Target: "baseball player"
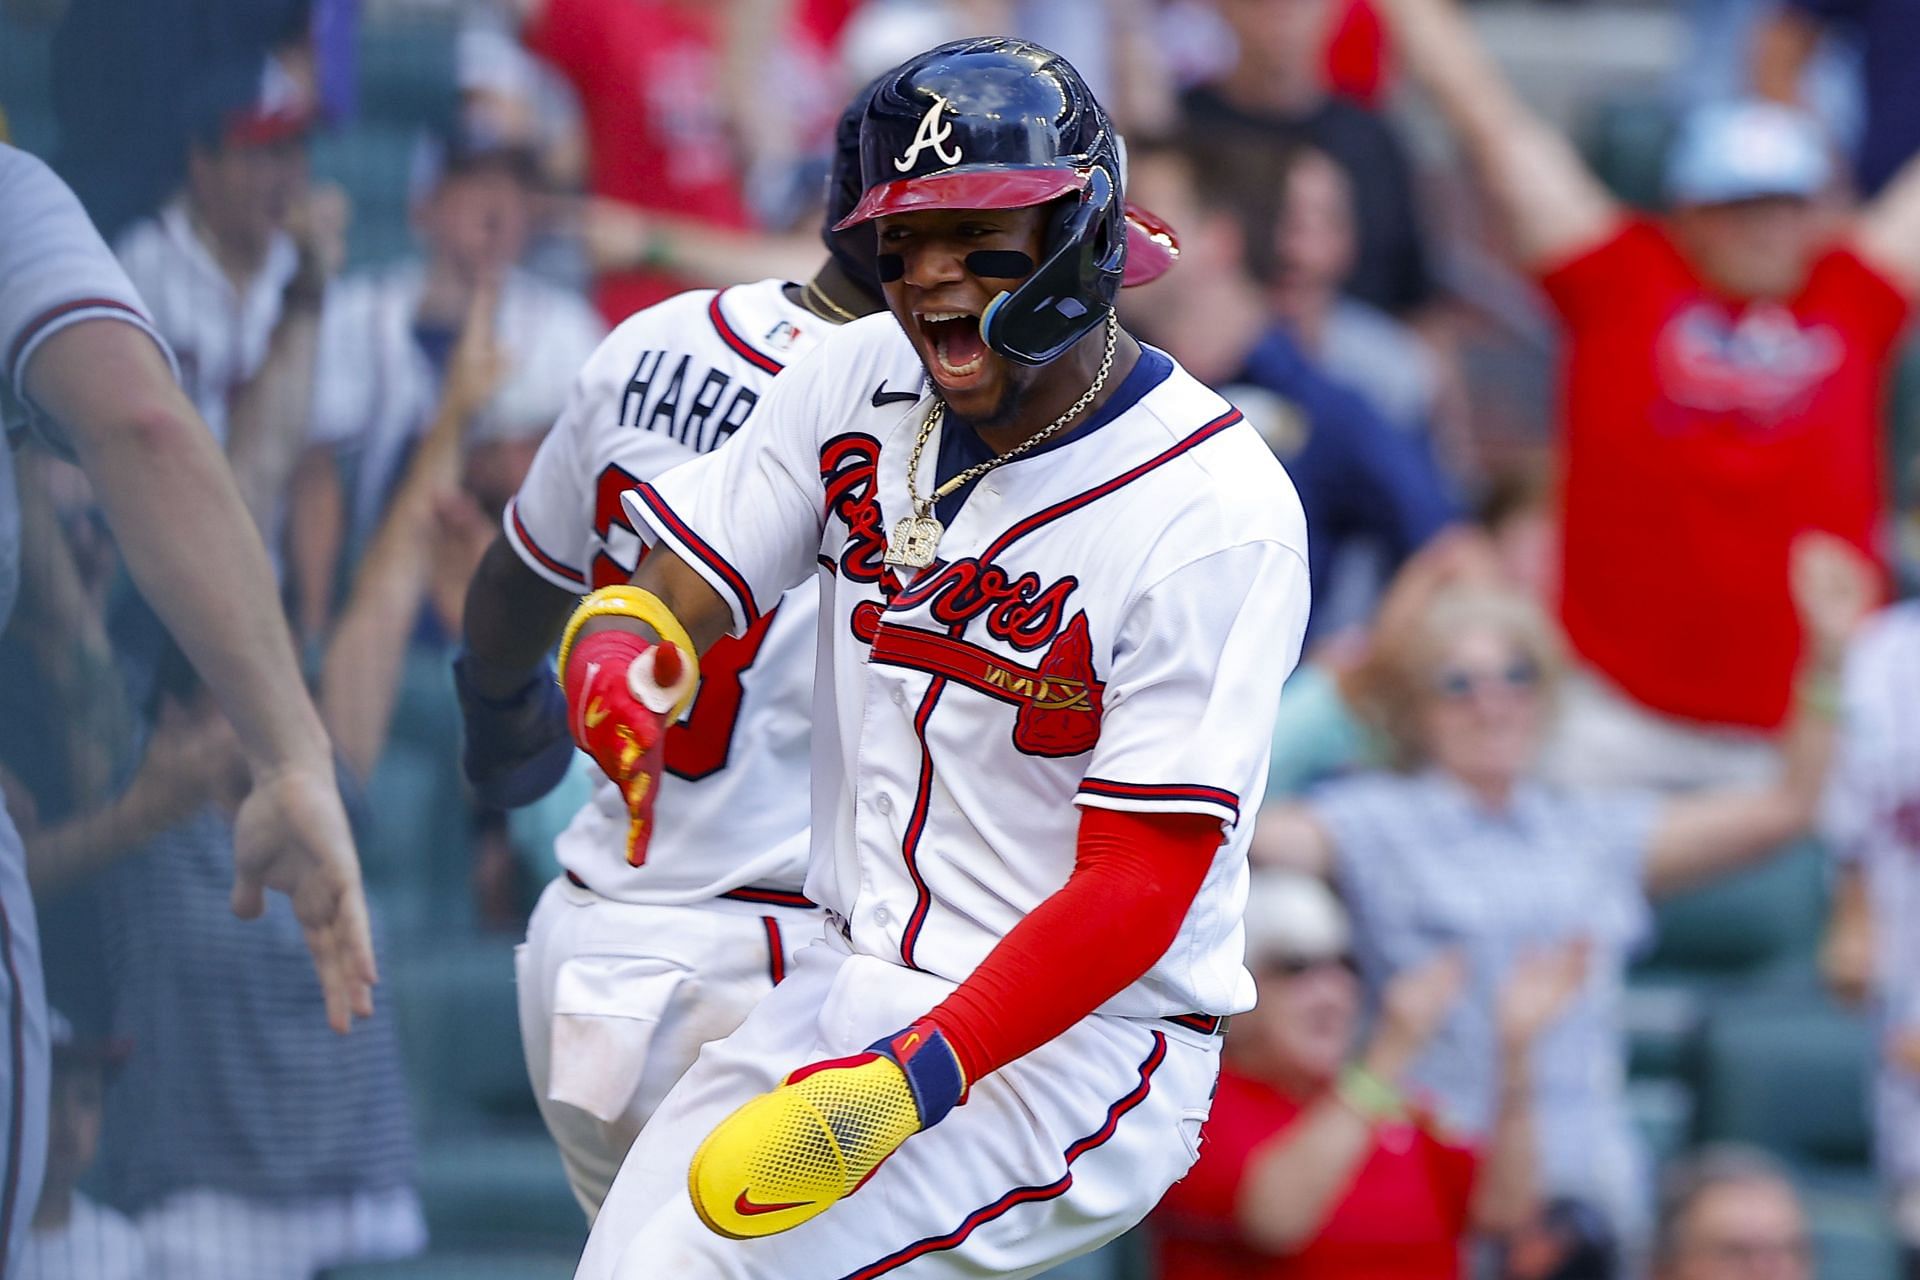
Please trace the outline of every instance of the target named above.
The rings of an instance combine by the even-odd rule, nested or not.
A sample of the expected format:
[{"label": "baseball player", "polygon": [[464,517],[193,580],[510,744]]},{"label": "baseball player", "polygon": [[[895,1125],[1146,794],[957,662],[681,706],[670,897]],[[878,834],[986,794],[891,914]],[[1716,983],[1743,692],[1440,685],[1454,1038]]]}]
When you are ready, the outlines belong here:
[{"label": "baseball player", "polygon": [[1108,1240],[1139,1219],[1191,1163],[1218,1069],[1218,1031],[1253,999],[1239,922],[1247,884],[1242,798],[1260,794],[1279,688],[1297,656],[1308,609],[1303,513],[1282,468],[1232,406],[1119,328],[1113,305],[1129,250],[1118,149],[1105,114],[1068,63],[1036,45],[995,37],[940,46],[881,77],[861,127],[862,199],[841,227],[872,227],[889,314],[847,323],[771,386],[749,431],[624,496],[627,515],[655,546],[628,584],[599,589],[571,619],[559,658],[574,736],[620,787],[645,857],[671,741],[664,730],[701,685],[699,657],[723,634],[748,635],[788,590],[812,576],[822,592],[813,740],[813,846],[805,887],[831,925],[731,1036],[706,1047],[639,1136],[597,1220],[578,1271],[586,1279],[1032,1275]]},{"label": "baseball player", "polygon": [[[632,847],[620,789],[607,781],[556,841],[565,873],[544,892],[517,960],[523,1044],[541,1113],[559,1145],[572,1188],[591,1221],[636,1134],[703,1044],[728,1033],[785,972],[795,947],[819,934],[822,914],[801,893],[807,847],[807,780],[818,590],[811,581],[794,589],[741,637],[723,642],[707,658],[700,695],[668,735],[660,806],[668,824],[658,840]],[[468,590],[465,650],[454,666],[465,715],[468,773],[482,799],[506,806],[526,803],[555,783],[573,757],[561,693],[545,660],[581,593],[630,578],[644,548],[619,498],[634,486],[717,446],[745,425],[779,373],[839,324],[882,308],[871,260],[831,230],[859,198],[857,102],[842,121],[823,234],[832,256],[804,285],[770,279],[732,289],[690,291],[632,315],[603,342],[584,367]]]},{"label": "baseball player", "polygon": [[[35,426],[69,444],[94,484],[132,576],[213,688],[247,751],[254,785],[237,818],[235,911],[259,915],[266,887],[289,893],[306,933],[334,1027],[345,1032],[354,1014],[370,1015],[374,964],[357,862],[336,786],[330,746],[301,680],[264,549],[213,437],[178,387],[170,360],[133,288],[70,192],[41,162],[15,148],[0,149],[0,381],[27,409]],[[37,935],[19,835],[0,803],[0,1217],[0,1273],[18,1250],[37,1198],[47,1136],[48,1034]],[[18,510],[8,450],[0,449],[0,625],[10,609],[17,570]]]}]

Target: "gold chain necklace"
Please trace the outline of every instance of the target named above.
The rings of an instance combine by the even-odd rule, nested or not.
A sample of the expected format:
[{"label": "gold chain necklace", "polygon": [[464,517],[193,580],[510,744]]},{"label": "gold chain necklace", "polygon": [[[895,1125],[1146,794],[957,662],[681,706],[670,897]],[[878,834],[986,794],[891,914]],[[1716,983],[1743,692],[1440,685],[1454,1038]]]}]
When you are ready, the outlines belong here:
[{"label": "gold chain necklace", "polygon": [[897,521],[892,530],[885,557],[886,565],[917,570],[931,565],[944,527],[932,513],[938,501],[1000,465],[1026,453],[1065,428],[1084,411],[1102,389],[1110,373],[1116,350],[1118,329],[1117,316],[1110,312],[1107,321],[1104,353],[1097,372],[1086,392],[1051,424],[1008,451],[969,468],[940,485],[928,498],[919,496],[916,474],[926,445],[944,418],[945,403],[936,396],[924,418],[907,465],[907,486],[914,513]]},{"label": "gold chain necklace", "polygon": [[850,322],[861,318],[856,314],[837,304],[821,290],[813,280],[810,279],[803,284],[803,298],[817,299],[821,306],[832,312],[834,316],[827,316],[814,307],[809,307],[825,319],[838,318],[837,322]]}]

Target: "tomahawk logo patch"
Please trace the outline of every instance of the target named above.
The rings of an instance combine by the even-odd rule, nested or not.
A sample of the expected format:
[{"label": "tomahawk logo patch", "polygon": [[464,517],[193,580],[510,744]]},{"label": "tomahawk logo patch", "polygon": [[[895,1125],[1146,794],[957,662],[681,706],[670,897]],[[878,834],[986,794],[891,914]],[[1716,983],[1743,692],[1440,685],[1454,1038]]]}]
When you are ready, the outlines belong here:
[{"label": "tomahawk logo patch", "polygon": [[949,166],[959,164],[964,156],[958,145],[947,147],[953,131],[953,125],[940,119],[942,111],[951,107],[947,99],[936,94],[932,104],[922,118],[911,143],[903,155],[894,161],[897,170],[905,174],[913,168],[920,153],[930,148],[942,162]]}]

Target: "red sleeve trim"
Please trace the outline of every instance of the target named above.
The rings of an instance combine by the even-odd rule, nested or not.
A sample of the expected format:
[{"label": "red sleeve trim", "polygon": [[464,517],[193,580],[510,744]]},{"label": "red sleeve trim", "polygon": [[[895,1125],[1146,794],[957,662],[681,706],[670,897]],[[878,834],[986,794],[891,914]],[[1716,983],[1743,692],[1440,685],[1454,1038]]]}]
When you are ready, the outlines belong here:
[{"label": "red sleeve trim", "polygon": [[24,397],[24,369],[20,363],[37,338],[58,321],[79,311],[100,310],[116,312],[130,318],[144,328],[151,328],[148,319],[127,303],[112,298],[90,297],[65,302],[49,308],[36,316],[24,326],[8,349],[4,366],[9,379]]},{"label": "red sleeve trim", "polygon": [[745,577],[693,531],[665,502],[650,483],[641,483],[634,491],[639,499],[660,522],[663,531],[671,537],[675,544],[707,567],[723,582],[739,604],[745,626],[750,627],[758,622],[762,615],[755,603],[752,591]]},{"label": "red sleeve trim", "polygon": [[588,584],[585,575],[552,556],[541,548],[526,528],[520,516],[516,497],[509,502],[508,517],[515,542],[542,567],[567,580],[569,584],[585,588]]},{"label": "red sleeve trim", "polygon": [[732,328],[721,307],[721,300],[727,291],[722,289],[709,301],[708,314],[717,334],[730,349],[754,366],[770,374],[779,374],[785,367],[783,363],[757,350]]}]

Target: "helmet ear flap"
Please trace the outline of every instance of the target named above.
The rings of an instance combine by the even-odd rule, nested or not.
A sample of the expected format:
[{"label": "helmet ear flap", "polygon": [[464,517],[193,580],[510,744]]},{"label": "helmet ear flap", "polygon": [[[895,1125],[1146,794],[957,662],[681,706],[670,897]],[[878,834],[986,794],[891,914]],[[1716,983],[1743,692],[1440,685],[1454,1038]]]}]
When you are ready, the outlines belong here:
[{"label": "helmet ear flap", "polygon": [[1115,183],[1103,165],[1091,166],[1087,186],[1076,198],[1062,199],[1051,213],[1046,234],[1044,261],[1020,287],[995,299],[981,318],[981,336],[988,346],[1005,357],[1029,365],[1041,365],[1058,357],[1103,321],[1117,291],[1124,263],[1125,241],[1113,231],[1122,215]]}]

